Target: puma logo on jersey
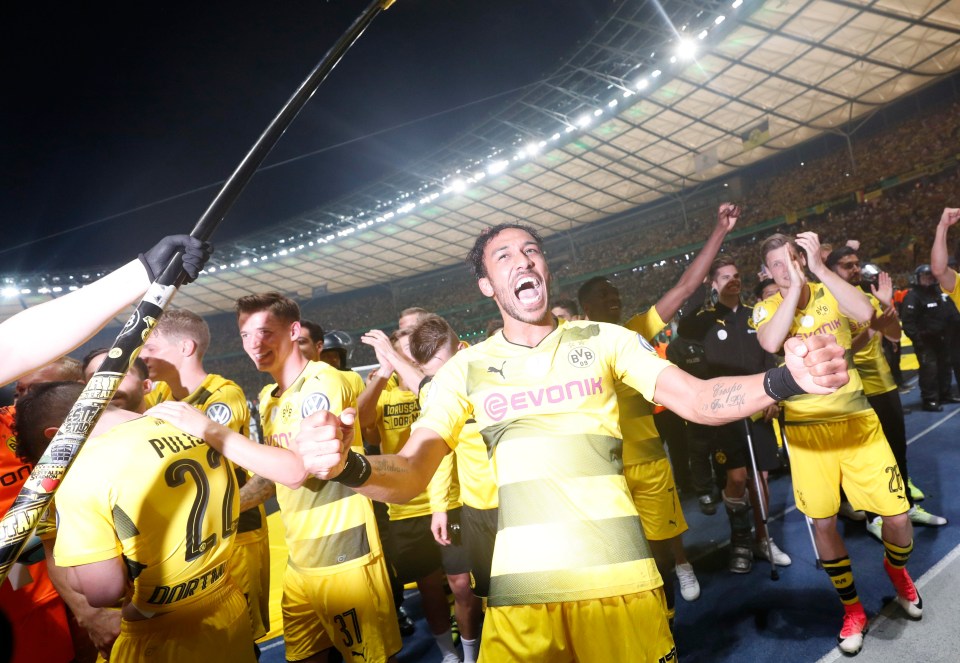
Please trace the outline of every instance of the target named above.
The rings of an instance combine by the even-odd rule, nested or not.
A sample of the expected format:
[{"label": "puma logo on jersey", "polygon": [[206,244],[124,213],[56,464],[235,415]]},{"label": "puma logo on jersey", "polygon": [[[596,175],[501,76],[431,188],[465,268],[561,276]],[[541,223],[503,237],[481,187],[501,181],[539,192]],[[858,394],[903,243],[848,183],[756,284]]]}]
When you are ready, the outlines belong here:
[{"label": "puma logo on jersey", "polygon": [[506,361],[504,361],[499,369],[492,366],[488,367],[487,372],[490,373],[496,373],[500,375],[502,379],[506,380],[505,376],[504,371]]}]

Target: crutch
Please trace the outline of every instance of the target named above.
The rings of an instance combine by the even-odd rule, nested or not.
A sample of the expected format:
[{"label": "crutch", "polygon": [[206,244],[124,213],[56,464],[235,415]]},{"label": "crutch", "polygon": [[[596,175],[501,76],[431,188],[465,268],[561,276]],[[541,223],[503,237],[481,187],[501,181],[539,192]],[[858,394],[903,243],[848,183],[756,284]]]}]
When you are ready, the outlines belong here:
[{"label": "crutch", "polygon": [[764,528],[768,557],[771,567],[770,577],[774,581],[779,580],[779,575],[774,558],[773,549],[773,542],[769,532],[768,521],[768,513],[766,501],[766,494],[764,490],[762,478],[756,460],[752,438],[751,425],[751,421],[748,417],[743,420],[745,428],[747,445],[753,473],[755,487],[758,498],[760,516]]},{"label": "crutch", "polygon": [[[817,569],[824,569],[820,558],[813,530],[812,519],[804,513],[804,516],[809,536],[814,553]],[[789,458],[789,449],[783,410],[782,407],[778,419],[780,427],[781,435],[785,451],[786,451]]]}]

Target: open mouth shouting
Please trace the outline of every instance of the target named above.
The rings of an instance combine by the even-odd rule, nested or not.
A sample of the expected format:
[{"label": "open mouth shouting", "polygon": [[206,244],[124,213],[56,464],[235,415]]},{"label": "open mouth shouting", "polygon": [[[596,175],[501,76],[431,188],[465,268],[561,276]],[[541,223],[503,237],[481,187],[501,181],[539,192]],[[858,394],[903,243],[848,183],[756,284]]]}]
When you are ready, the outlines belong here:
[{"label": "open mouth shouting", "polygon": [[521,304],[525,307],[532,307],[544,302],[544,295],[542,283],[539,279],[529,275],[524,275],[519,278],[514,286],[514,294]]}]

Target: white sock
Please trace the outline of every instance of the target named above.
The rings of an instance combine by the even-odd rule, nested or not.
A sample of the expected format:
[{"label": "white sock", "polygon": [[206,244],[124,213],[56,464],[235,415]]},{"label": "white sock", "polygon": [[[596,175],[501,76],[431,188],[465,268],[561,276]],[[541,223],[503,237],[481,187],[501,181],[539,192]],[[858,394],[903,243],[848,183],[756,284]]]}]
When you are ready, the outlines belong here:
[{"label": "white sock", "polygon": [[463,648],[463,655],[464,663],[476,663],[479,650],[479,637],[475,639],[471,640],[461,637],[461,644]]},{"label": "white sock", "polygon": [[452,653],[456,654],[456,650],[453,643],[452,635],[452,631],[448,629],[447,631],[438,635],[436,634],[433,636],[440,650],[442,655],[446,655],[448,653]]}]

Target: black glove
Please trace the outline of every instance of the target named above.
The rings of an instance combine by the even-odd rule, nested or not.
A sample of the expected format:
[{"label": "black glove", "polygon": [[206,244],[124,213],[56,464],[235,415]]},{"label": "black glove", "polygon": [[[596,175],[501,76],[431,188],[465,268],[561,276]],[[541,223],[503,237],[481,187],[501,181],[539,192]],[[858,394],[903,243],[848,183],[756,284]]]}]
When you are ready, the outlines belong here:
[{"label": "black glove", "polygon": [[138,258],[146,270],[150,280],[154,281],[157,277],[167,266],[175,253],[182,252],[182,267],[187,276],[183,283],[191,283],[197,278],[201,270],[213,252],[212,244],[187,235],[171,235],[164,238],[152,248],[145,253],[139,254]]}]

